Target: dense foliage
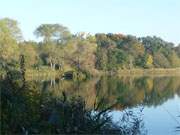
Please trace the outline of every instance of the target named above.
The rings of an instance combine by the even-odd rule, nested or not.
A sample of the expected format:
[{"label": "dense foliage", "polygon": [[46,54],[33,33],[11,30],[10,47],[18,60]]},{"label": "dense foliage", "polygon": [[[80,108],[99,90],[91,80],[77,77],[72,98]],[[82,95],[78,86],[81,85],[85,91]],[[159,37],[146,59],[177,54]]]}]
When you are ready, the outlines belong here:
[{"label": "dense foliage", "polygon": [[92,35],[82,32],[76,34],[72,34],[67,27],[59,24],[42,24],[36,29],[34,33],[37,37],[42,39],[42,42],[28,41],[24,41],[22,37],[21,31],[18,25],[17,21],[8,18],[0,19],[0,58],[1,66],[5,64],[14,65],[14,67],[18,67],[17,62],[22,53],[25,57],[25,65],[29,68],[34,68],[39,69],[44,67],[44,66],[48,67],[65,72],[68,71],[77,71],[90,74],[97,74],[100,70],[107,71],[116,71],[120,69],[145,68],[163,68],[180,67],[180,45],[175,47],[173,43],[167,42],[157,37],[146,37],[138,38],[134,36],[129,35],[115,34],[110,33],[108,34],[100,33]]}]

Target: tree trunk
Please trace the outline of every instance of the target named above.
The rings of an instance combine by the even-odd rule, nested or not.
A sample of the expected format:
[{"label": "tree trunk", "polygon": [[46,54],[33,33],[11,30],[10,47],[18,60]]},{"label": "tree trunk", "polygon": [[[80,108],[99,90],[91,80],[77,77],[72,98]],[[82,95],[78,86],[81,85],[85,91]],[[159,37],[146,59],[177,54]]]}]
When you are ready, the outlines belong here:
[{"label": "tree trunk", "polygon": [[55,70],[55,68],[56,64],[53,64],[53,70]]},{"label": "tree trunk", "polygon": [[59,64],[58,69],[59,70],[61,70],[61,64]]},{"label": "tree trunk", "polygon": [[51,61],[50,64],[51,69],[53,69],[53,63]]}]

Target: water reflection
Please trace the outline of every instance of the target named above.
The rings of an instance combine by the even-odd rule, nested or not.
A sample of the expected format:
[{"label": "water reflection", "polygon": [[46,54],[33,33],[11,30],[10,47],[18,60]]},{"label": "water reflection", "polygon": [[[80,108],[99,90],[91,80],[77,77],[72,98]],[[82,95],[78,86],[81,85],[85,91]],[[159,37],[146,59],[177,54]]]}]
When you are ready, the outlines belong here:
[{"label": "water reflection", "polygon": [[118,101],[118,105],[114,108],[120,110],[129,107],[133,107],[138,105],[153,106],[155,107],[162,104],[168,100],[174,98],[175,95],[178,95],[180,98],[180,77],[127,77],[123,77],[119,78],[115,77],[102,76],[101,78],[97,78],[89,80],[87,80],[83,82],[63,80],[59,80],[57,79],[53,81],[56,83],[52,83],[52,81],[43,81],[44,82],[36,81],[32,81],[28,83],[34,83],[38,86],[41,91],[48,91],[50,90],[53,94],[53,95],[57,97],[61,95],[62,91],[66,91],[67,94],[72,96],[73,95],[79,95],[85,98],[85,99],[89,108],[93,107],[94,100],[98,100],[104,98],[104,102],[107,106],[113,103]]},{"label": "water reflection", "polygon": [[[123,115],[123,119],[116,123],[112,120],[110,113],[112,108],[115,104],[108,106],[104,104],[104,97],[98,101],[95,100],[93,109],[88,108],[85,101],[83,97],[74,95],[68,96],[64,90],[61,96],[54,93],[57,87],[54,85],[46,85],[49,83],[40,83],[32,81],[22,83],[22,80],[12,80],[8,77],[3,80],[0,80],[2,102],[1,106],[2,112],[1,116],[2,120],[1,127],[1,133],[4,134],[88,134],[130,134],[134,135],[143,133],[144,129],[142,120],[140,116],[136,115],[131,111],[127,112]],[[77,85],[80,89],[80,85],[79,81]],[[48,87],[51,87],[52,89],[47,90]]]},{"label": "water reflection", "polygon": [[[108,120],[106,124],[99,128],[96,133],[104,133],[108,127],[112,127],[113,133],[122,134],[120,133],[129,134],[146,134],[145,129],[141,128],[144,126],[143,121],[146,120],[145,127],[151,130],[151,127],[158,125],[152,124],[151,123],[153,119],[160,119],[159,116],[163,116],[161,112],[156,110],[161,110],[163,104],[167,103],[177,97],[175,101],[170,104],[170,107],[179,101],[180,93],[180,77],[123,77],[119,78],[117,77],[101,76],[103,77],[87,80],[82,82],[78,81],[63,80],[59,79],[41,80],[28,80],[26,83],[26,87],[22,90],[19,86],[23,86],[21,81],[7,80],[0,80],[2,108],[2,129],[3,133],[18,133],[59,133],[80,133],[81,129],[86,129],[83,122],[93,122],[87,128],[88,132],[82,131],[85,133],[93,133],[94,129],[90,129],[95,125],[93,123],[99,124],[103,121]],[[148,120],[148,118],[142,118],[140,114],[134,114],[134,108],[140,109],[143,108],[141,112],[153,117]],[[99,121],[95,119],[102,110],[106,110]],[[75,101],[67,100],[63,101],[62,93],[66,93],[67,98]],[[77,121],[81,119],[85,121],[81,121],[79,127],[76,129]],[[169,119],[166,117],[162,119],[168,124]],[[79,111],[72,110],[74,104],[76,109]],[[135,124],[134,125],[130,125],[132,119]],[[179,125],[173,127],[179,130]],[[72,99],[75,97],[81,97],[76,100]],[[67,108],[63,110],[65,104]],[[172,112],[175,110],[169,108]],[[158,133],[156,131],[149,133]],[[63,127],[62,121],[65,122]],[[109,128],[106,132],[109,133]],[[161,121],[160,124],[164,125]],[[76,121],[73,123],[70,121]],[[119,130],[120,128],[125,130]],[[109,115],[112,114],[112,117]]]}]

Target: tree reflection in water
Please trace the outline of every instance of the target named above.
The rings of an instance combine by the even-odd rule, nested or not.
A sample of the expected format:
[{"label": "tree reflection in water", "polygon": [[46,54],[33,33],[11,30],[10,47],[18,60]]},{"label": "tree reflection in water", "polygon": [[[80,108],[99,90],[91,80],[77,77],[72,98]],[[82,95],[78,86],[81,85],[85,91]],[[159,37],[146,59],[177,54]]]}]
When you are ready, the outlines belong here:
[{"label": "tree reflection in water", "polygon": [[94,104],[93,108],[87,107],[86,103],[83,97],[79,96],[72,96],[74,97],[67,96],[65,92],[62,92],[62,96],[54,96],[52,91],[41,91],[39,87],[34,83],[22,83],[22,80],[12,80],[10,75],[6,79],[0,80],[1,94],[1,110],[2,108],[1,117],[1,133],[4,134],[67,134],[134,134],[143,134],[145,130],[144,130],[142,118],[131,111],[124,113],[123,118],[119,123],[115,123],[109,113],[116,104],[110,105],[105,105],[104,98],[98,99]]},{"label": "tree reflection in water", "polygon": [[129,107],[131,108],[143,104],[144,106],[151,107],[156,107],[163,104],[164,103],[169,99],[173,99],[176,94],[179,98],[180,96],[180,78],[179,76],[173,77],[152,77],[154,76],[146,77],[120,77],[122,78],[115,77],[103,76],[99,78],[95,78],[81,82],[70,81],[64,80],[58,81],[57,79],[55,85],[51,85],[50,81],[46,81],[42,82],[38,81],[32,81],[27,83],[33,83],[43,91],[52,91],[53,96],[60,97],[63,90],[64,91],[66,92],[68,96],[73,96],[71,95],[77,96],[79,95],[84,98],[88,107],[88,108],[92,108],[95,100],[100,101],[103,97],[104,103],[105,105],[109,106],[113,103],[118,101],[118,105],[116,107],[117,110],[122,110]]}]

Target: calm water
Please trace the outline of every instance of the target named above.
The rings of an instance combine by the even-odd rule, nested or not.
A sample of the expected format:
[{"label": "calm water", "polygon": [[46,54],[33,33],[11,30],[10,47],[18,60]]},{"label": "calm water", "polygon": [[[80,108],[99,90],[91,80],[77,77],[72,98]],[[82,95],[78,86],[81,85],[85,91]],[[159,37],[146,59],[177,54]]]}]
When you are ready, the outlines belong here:
[{"label": "calm water", "polygon": [[64,91],[70,96],[78,96],[76,95],[82,96],[85,100],[88,108],[92,108],[95,101],[101,100],[103,97],[105,106],[111,105],[116,102],[119,102],[112,110],[110,114],[115,122],[118,122],[122,117],[122,112],[129,110],[135,111],[142,110],[142,118],[146,132],[151,135],[176,135],[180,133],[176,131],[178,126],[180,126],[180,109],[180,77],[119,77],[121,78],[104,76],[102,77],[93,79],[79,82],[80,81],[74,81],[55,79],[46,80],[38,79],[29,80],[28,82],[32,87],[36,87],[40,93],[51,93],[52,96],[58,97],[62,95],[62,91]]}]

